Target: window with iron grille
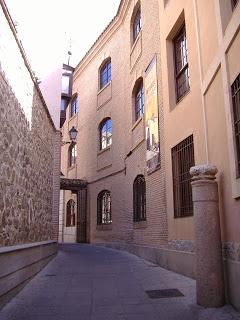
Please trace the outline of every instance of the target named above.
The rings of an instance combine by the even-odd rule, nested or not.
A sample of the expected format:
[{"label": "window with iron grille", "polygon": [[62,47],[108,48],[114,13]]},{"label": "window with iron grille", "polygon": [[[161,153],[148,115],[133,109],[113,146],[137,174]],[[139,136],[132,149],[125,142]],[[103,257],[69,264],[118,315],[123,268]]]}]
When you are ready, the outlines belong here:
[{"label": "window with iron grille", "polygon": [[238,178],[240,177],[240,73],[232,85],[232,95],[233,109],[234,129],[235,140],[236,154],[237,175],[237,179]]},{"label": "window with iron grille", "polygon": [[100,72],[100,89],[102,89],[106,84],[110,82],[111,78],[111,59],[108,59],[104,64],[101,69]]},{"label": "window with iron grille", "polygon": [[144,113],[144,94],[143,85],[143,81],[141,80],[137,88],[135,95],[135,120],[137,121]]},{"label": "window with iron grille", "polygon": [[234,9],[237,4],[239,0],[232,0],[232,8]]},{"label": "window with iron grille", "polygon": [[75,201],[72,199],[71,199],[67,202],[66,219],[66,227],[75,226]]},{"label": "window with iron grille", "polygon": [[72,101],[71,104],[71,110],[70,115],[71,117],[75,115],[78,111],[78,98],[79,97],[75,96]]},{"label": "window with iron grille", "polygon": [[145,179],[143,175],[138,175],[135,179],[133,185],[133,220],[134,222],[145,221],[146,219],[146,186]]},{"label": "window with iron grille", "polygon": [[73,166],[74,165],[75,165],[77,157],[77,147],[76,143],[72,143],[69,148],[69,152],[68,150],[69,156],[69,167]]},{"label": "window with iron grille", "polygon": [[141,30],[141,9],[139,8],[136,13],[133,23],[133,43],[134,43],[137,37]]},{"label": "window with iron grille", "polygon": [[176,93],[176,98],[177,102],[189,91],[190,87],[189,71],[188,60],[188,53],[187,44],[186,31],[185,24],[180,30],[177,35],[173,40],[174,46],[175,71]]},{"label": "window with iron grille", "polygon": [[104,190],[100,192],[97,199],[97,224],[100,225],[106,224],[110,224],[112,223],[111,206],[111,195],[110,191],[106,190]]},{"label": "window with iron grille", "polygon": [[108,119],[103,120],[101,124],[99,130],[100,128],[100,150],[102,150],[106,148],[112,144],[112,122],[111,118],[106,118]]},{"label": "window with iron grille", "polygon": [[184,217],[193,215],[192,190],[191,185],[190,168],[195,165],[194,156],[194,152],[193,135],[191,135],[173,148],[172,149],[172,160],[173,182],[173,187],[174,209],[174,218],[180,217]]}]

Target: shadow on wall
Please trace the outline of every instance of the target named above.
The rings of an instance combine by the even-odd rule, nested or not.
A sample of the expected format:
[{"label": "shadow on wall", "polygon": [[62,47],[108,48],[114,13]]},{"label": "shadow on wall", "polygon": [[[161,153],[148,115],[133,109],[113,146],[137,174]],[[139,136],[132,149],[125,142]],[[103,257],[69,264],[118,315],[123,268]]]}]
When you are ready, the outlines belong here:
[{"label": "shadow on wall", "polygon": [[0,246],[6,246],[30,242],[41,241],[51,239],[52,201],[52,182],[53,160],[53,137],[55,133],[54,129],[49,119],[37,90],[32,82],[32,93],[31,126],[19,102],[16,98],[4,74],[0,69],[0,138],[0,191],[1,195],[0,200]]}]

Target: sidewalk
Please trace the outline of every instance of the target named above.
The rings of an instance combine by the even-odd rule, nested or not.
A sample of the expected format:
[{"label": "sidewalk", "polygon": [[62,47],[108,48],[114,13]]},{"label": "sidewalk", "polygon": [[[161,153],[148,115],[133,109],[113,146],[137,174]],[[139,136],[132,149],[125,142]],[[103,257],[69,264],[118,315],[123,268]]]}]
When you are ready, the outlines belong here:
[{"label": "sidewalk", "polygon": [[[0,320],[102,320],[240,320],[240,314],[234,311],[232,307],[228,305],[219,309],[205,309],[196,305],[195,290],[195,281],[183,276],[166,270],[147,261],[127,253],[90,245],[62,245],[57,256],[13,299],[0,312]],[[150,298],[146,292],[150,290],[160,290],[162,289],[178,289],[184,296],[163,298]],[[160,292],[153,292],[154,296]]]}]

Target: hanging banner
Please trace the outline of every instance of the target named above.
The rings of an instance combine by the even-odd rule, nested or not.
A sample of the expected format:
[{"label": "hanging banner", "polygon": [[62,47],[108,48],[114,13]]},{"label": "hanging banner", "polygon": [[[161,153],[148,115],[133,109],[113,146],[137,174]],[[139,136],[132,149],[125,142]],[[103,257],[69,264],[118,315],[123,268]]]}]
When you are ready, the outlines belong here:
[{"label": "hanging banner", "polygon": [[156,170],[160,165],[160,156],[159,133],[159,124],[158,105],[157,76],[156,55],[149,65],[145,72],[145,123],[147,151],[146,155],[147,165],[148,172]]}]

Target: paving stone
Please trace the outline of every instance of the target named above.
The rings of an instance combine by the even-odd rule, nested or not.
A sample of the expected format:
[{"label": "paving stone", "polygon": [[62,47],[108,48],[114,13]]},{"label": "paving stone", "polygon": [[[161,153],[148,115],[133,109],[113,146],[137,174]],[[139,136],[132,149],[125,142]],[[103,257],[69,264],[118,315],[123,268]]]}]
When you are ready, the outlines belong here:
[{"label": "paving stone", "polygon": [[[0,320],[105,320],[235,320],[240,320],[240,315],[231,306],[227,305],[219,309],[204,309],[196,304],[196,289],[194,280],[166,270],[128,253],[113,250],[90,245],[73,245],[67,244],[60,247],[57,257],[53,260],[31,281],[27,284],[23,290],[4,307],[0,313]],[[183,292],[184,297],[150,299],[144,291],[148,290],[171,289],[176,288]],[[127,266],[123,271],[119,266]],[[45,276],[51,274],[56,276]]]}]

